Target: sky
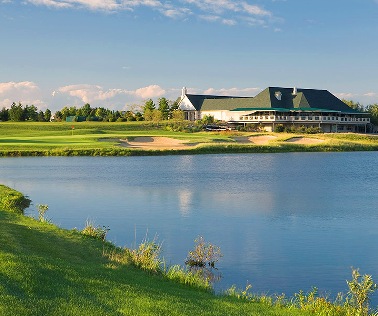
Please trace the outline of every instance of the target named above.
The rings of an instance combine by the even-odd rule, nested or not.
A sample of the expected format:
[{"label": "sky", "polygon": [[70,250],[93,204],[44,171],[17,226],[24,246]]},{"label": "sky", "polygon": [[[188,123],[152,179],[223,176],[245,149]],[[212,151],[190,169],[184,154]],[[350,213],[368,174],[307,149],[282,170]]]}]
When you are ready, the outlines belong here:
[{"label": "sky", "polygon": [[135,109],[151,97],[154,101],[163,96],[173,101],[180,96],[182,87],[187,87],[188,93],[245,96],[254,96],[268,86],[326,89],[337,96],[366,105],[378,102],[378,0],[89,0],[0,0],[0,107],[10,107],[13,101],[36,106],[42,110],[49,109],[54,112],[66,106],[82,107],[87,102],[93,107],[104,107],[116,110]]}]

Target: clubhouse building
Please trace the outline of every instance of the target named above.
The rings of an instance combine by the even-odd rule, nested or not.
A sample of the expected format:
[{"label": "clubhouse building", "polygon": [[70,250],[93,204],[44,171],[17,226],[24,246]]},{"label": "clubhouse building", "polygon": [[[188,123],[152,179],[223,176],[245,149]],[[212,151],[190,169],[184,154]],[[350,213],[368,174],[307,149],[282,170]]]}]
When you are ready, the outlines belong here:
[{"label": "clubhouse building", "polygon": [[366,132],[370,121],[369,114],[357,111],[351,108],[327,90],[305,89],[274,87],[269,87],[264,90],[254,97],[242,97],[188,94],[186,88],[183,88],[179,107],[185,114],[185,119],[193,121],[199,120],[205,116],[213,116],[214,119],[235,125],[240,125],[257,124],[267,131],[273,131],[276,125],[280,124],[284,126],[294,126],[317,127],[321,128],[323,132]]}]

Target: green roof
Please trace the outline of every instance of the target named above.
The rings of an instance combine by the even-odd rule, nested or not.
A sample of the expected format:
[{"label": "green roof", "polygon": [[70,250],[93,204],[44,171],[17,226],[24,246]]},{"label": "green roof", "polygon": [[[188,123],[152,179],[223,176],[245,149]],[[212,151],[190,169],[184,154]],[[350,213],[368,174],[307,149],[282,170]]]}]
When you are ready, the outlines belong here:
[{"label": "green roof", "polygon": [[331,112],[358,114],[367,114],[353,109],[328,91],[327,90],[305,89],[298,89],[278,87],[269,87],[264,90],[254,97],[238,97],[226,96],[204,95],[196,95],[186,94],[190,101],[197,111],[218,111],[222,110],[237,111],[249,111],[258,110],[288,112],[293,111]]},{"label": "green roof", "polygon": [[249,107],[250,103],[253,98],[251,97],[229,97],[231,98],[217,99],[205,99],[202,104],[201,111],[224,110],[232,110],[236,108],[242,108]]}]

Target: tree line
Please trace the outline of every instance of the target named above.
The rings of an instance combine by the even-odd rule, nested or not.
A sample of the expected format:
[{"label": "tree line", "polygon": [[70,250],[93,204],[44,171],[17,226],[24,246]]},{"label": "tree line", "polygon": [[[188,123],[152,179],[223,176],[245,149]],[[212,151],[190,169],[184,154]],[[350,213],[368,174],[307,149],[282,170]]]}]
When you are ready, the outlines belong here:
[{"label": "tree line", "polygon": [[363,105],[358,102],[355,102],[351,100],[347,100],[343,99],[342,101],[346,104],[351,108],[361,112],[369,113],[371,116],[371,123],[375,125],[378,125],[378,103],[370,104],[366,106]]},{"label": "tree line", "polygon": [[[66,106],[52,114],[51,110],[47,109],[45,111],[39,110],[33,105],[22,105],[20,101],[17,105],[15,102],[8,108],[3,107],[0,111],[0,121],[24,121],[47,122],[52,120],[57,121],[66,121],[68,117],[72,121],[104,121],[108,122],[143,121],[152,121],[157,122],[170,119],[179,120],[184,120],[183,112],[178,109],[180,98],[172,101],[163,97],[158,99],[157,104],[151,99],[146,100],[142,106],[138,106],[139,110],[129,110],[127,111],[113,110],[102,107],[96,107],[92,108],[88,102],[81,107],[72,106],[70,107]],[[359,111],[371,114],[371,123],[378,126],[378,103],[372,104],[365,106],[356,101],[342,99],[342,101],[352,108]]]},{"label": "tree line", "polygon": [[102,107],[92,107],[88,102],[81,107],[71,106],[66,106],[52,114],[51,110],[47,109],[45,111],[39,110],[33,105],[22,105],[20,101],[17,105],[15,102],[8,108],[3,107],[0,111],[0,121],[14,121],[18,122],[25,121],[43,122],[54,121],[104,121],[108,122],[143,121],[159,121],[171,119],[183,119],[183,113],[178,108],[180,98],[174,101],[169,100],[164,97],[158,99],[157,105],[152,99],[146,100],[143,106],[138,106],[138,110],[126,110],[128,111],[113,110]]}]

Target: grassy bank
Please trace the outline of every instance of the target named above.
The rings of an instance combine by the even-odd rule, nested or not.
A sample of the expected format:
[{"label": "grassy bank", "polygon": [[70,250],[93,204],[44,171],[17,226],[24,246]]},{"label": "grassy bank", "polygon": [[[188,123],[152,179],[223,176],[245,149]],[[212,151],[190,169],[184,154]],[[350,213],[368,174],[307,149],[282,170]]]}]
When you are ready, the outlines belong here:
[{"label": "grassy bank", "polygon": [[[169,131],[165,129],[164,125],[158,126],[142,122],[112,123],[89,122],[73,123],[28,123],[0,122],[0,156],[120,156],[186,154],[237,153],[295,152],[348,151],[378,151],[378,137],[366,135],[346,134],[333,134],[301,135],[322,140],[320,144],[302,144],[287,142],[290,138],[302,136],[294,134],[279,134],[269,133],[276,138],[262,145],[236,141],[241,137],[247,137],[259,134],[243,132],[205,132],[189,133]],[[132,139],[139,136],[167,137],[185,140],[198,146],[191,146],[186,149],[143,150],[136,148],[129,148],[120,146],[119,139]]]},{"label": "grassy bank", "polygon": [[[370,276],[361,276],[354,269],[355,277],[348,286],[359,294],[341,298],[336,303],[318,296],[315,289],[307,294],[300,292],[293,297],[256,295],[249,293],[248,288],[244,290],[229,289],[225,294],[215,295],[205,283],[193,283],[193,277],[189,280],[175,269],[162,270],[155,267],[146,269],[144,265],[136,265],[134,261],[124,258],[137,251],[118,247],[99,238],[88,237],[83,231],[61,229],[42,218],[36,219],[22,215],[22,210],[31,202],[20,193],[0,184],[0,315],[20,316],[29,315],[109,315],[283,315],[368,315],[368,295],[375,286]],[[359,307],[357,298],[362,298]]]},{"label": "grassy bank", "polygon": [[[67,231],[48,223],[43,223],[15,212],[5,211],[3,206],[0,213],[0,315],[122,315],[294,315],[307,315],[296,309],[287,309],[250,302],[233,297],[217,296],[209,291],[171,281],[159,274],[152,274],[141,270],[130,264],[122,264],[111,260],[103,254],[113,246],[96,239],[86,237],[76,231]],[[10,189],[0,185],[0,200],[9,195]]]}]

